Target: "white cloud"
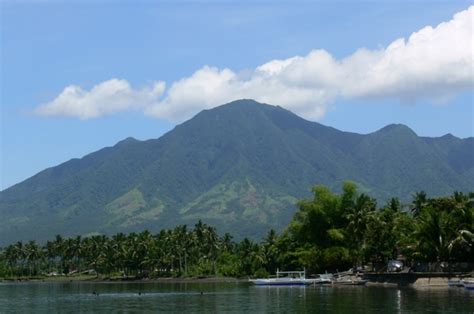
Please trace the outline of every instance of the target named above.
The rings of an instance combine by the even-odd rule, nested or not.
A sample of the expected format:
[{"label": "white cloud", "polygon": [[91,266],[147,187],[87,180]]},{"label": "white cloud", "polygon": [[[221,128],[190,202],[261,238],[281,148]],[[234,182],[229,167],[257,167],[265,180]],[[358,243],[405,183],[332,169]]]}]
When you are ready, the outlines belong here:
[{"label": "white cloud", "polygon": [[[315,88],[311,86],[307,87],[295,85],[291,86],[285,83],[274,74],[275,68],[270,65],[264,65],[255,72],[249,80],[242,80],[237,74],[227,68],[222,70],[206,66],[199,70],[189,77],[173,83],[169,89],[165,98],[157,104],[147,109],[148,114],[169,119],[175,121],[181,121],[191,117],[200,110],[210,108],[241,98],[250,98],[271,104],[281,104],[294,109],[310,118],[319,119],[324,113],[326,104],[330,102],[332,97],[331,93],[326,89]],[[317,106],[307,107],[309,101],[317,104]]]},{"label": "white cloud", "polygon": [[73,85],[68,86],[51,102],[41,105],[35,110],[38,114],[46,116],[61,116],[76,117],[82,119],[94,118],[132,109],[142,109],[157,102],[162,95],[165,89],[165,82],[155,82],[149,87],[144,88],[140,90],[134,90],[126,80],[112,79],[103,82],[95,86],[89,91],[85,91],[81,87]]},{"label": "white cloud", "polygon": [[[433,99],[440,99],[463,90],[472,89],[474,82],[474,37],[473,33],[474,5],[467,10],[457,13],[451,21],[440,24],[435,28],[428,26],[413,34],[407,39],[398,39],[391,43],[386,49],[379,51],[361,50],[341,62],[346,73],[352,73],[348,77],[347,84],[341,87],[342,94],[349,97],[385,97],[416,98],[425,97]],[[365,69],[360,68],[365,65]]]},{"label": "white cloud", "polygon": [[314,50],[305,56],[297,56],[283,60],[273,60],[259,66],[245,75],[240,75],[232,70],[205,66],[189,76],[175,82],[164,92],[164,83],[160,82],[148,89],[137,91],[132,90],[126,81],[113,80],[102,83],[87,92],[76,86],[69,86],[53,101],[40,107],[37,111],[43,114],[75,116],[82,118],[89,118],[124,110],[140,108],[150,115],[177,121],[182,121],[192,116],[201,110],[214,107],[236,99],[249,98],[275,105],[281,105],[309,119],[318,119],[325,115],[328,108],[338,97],[351,98],[394,98],[412,101],[423,98],[436,102],[443,101],[464,90],[472,90],[474,86],[474,37],[473,33],[474,5],[466,10],[458,13],[451,20],[440,24],[434,28],[429,26],[414,33],[407,39],[401,38],[394,41],[386,48],[377,50],[360,49],[345,58],[338,60],[325,50]]},{"label": "white cloud", "polygon": [[338,60],[325,50],[314,50],[304,57],[297,56],[284,60],[272,60],[256,68],[249,77],[243,78],[228,69],[221,70],[206,66],[196,72],[191,76],[173,83],[163,100],[147,110],[149,114],[178,121],[189,118],[200,110],[213,107],[240,98],[252,98],[256,100],[285,107],[307,118],[318,119],[324,115],[329,105],[339,97],[354,98],[395,98],[414,101],[420,98],[426,98],[436,102],[445,100],[456,93],[473,88],[474,82],[474,40],[473,33],[474,5],[470,8],[457,14],[448,22],[442,23],[434,28],[428,26],[414,33],[407,39],[400,38],[394,41],[385,49],[375,50],[360,49],[346,58]]}]

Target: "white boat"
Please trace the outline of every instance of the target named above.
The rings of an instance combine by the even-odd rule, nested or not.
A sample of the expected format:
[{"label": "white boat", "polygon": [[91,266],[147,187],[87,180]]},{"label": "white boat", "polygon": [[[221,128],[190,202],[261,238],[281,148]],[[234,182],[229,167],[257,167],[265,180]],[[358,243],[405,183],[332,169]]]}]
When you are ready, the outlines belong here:
[{"label": "white boat", "polygon": [[474,278],[468,278],[470,279],[466,279],[462,280],[462,283],[465,288],[465,289],[470,290],[474,290]]},{"label": "white boat", "polygon": [[362,279],[356,276],[344,276],[342,277],[337,278],[331,282],[333,283],[331,284],[338,285],[365,285],[367,282],[367,280]]},{"label": "white boat", "polygon": [[458,278],[450,278],[452,279],[448,279],[448,286],[453,287],[462,287],[464,286],[462,280]]},{"label": "white boat", "polygon": [[314,284],[318,284],[322,285],[323,284],[330,284],[333,282],[334,278],[333,274],[319,274],[319,278],[314,279]]},{"label": "white boat", "polygon": [[318,279],[309,279],[305,278],[305,271],[281,271],[277,270],[276,278],[264,278],[249,280],[251,282],[255,285],[260,286],[302,286],[312,284]]}]

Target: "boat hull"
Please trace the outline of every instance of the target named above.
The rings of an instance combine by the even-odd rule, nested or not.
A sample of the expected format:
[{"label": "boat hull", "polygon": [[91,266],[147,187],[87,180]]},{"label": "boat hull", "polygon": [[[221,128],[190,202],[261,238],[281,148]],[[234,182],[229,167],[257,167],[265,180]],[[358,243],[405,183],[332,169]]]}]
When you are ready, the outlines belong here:
[{"label": "boat hull", "polygon": [[463,282],[459,279],[452,279],[448,280],[448,286],[453,287],[462,287],[464,286]]},{"label": "boat hull", "polygon": [[254,283],[255,286],[304,286],[308,285],[308,283]]},{"label": "boat hull", "polygon": [[[277,270],[277,278],[261,278],[250,280],[248,280],[252,283],[257,286],[303,286],[317,283],[317,282],[323,280],[320,278],[316,279],[310,278],[306,278],[305,274],[305,270],[301,271],[281,271]],[[281,278],[280,275],[287,275]]]},{"label": "boat hull", "polygon": [[366,285],[367,281],[368,280],[345,280],[343,281],[335,281],[334,280],[333,285]]},{"label": "boat hull", "polygon": [[463,280],[462,283],[465,289],[468,290],[474,290],[474,279],[466,279],[468,280]]},{"label": "boat hull", "polygon": [[264,279],[258,279],[256,280],[251,280],[252,283],[257,286],[303,286],[308,285],[312,283],[312,281],[308,280],[284,280]]}]

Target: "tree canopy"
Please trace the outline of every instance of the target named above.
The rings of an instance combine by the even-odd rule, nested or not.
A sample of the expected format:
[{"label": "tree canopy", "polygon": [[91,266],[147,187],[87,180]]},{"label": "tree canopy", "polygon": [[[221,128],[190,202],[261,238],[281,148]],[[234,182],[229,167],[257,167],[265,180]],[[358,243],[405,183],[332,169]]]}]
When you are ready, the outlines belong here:
[{"label": "tree canopy", "polygon": [[341,194],[334,193],[324,186],[314,186],[312,198],[299,201],[297,211],[288,227],[279,236],[273,229],[258,243],[246,237],[237,243],[230,234],[220,235],[214,227],[199,220],[191,230],[184,224],[171,229],[164,229],[155,235],[147,231],[125,234],[119,233],[112,236],[98,235],[83,237],[64,238],[60,235],[42,245],[33,240],[24,243],[20,241],[0,250],[0,277],[41,276],[54,273],[70,275],[87,271],[100,276],[127,276],[139,277],[220,275],[236,277],[247,276],[266,276],[273,273],[278,269],[300,269],[304,267],[311,272],[343,270],[351,267],[379,263],[402,256],[410,263],[421,262],[474,262],[474,193],[455,192],[452,196],[429,198],[423,191],[413,195],[413,203],[402,205],[397,198],[392,198],[383,207],[378,207],[375,199],[363,193],[358,193],[355,183],[345,182]]}]

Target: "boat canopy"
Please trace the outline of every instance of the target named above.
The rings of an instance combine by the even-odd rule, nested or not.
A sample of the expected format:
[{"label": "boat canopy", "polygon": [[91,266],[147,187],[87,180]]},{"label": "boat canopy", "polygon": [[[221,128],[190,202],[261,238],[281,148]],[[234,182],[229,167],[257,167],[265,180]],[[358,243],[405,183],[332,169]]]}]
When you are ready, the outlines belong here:
[{"label": "boat canopy", "polygon": [[286,275],[288,277],[298,277],[305,278],[306,274],[305,268],[303,271],[281,271],[278,269],[277,268],[276,277],[279,278],[281,274],[282,275]]}]

